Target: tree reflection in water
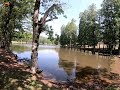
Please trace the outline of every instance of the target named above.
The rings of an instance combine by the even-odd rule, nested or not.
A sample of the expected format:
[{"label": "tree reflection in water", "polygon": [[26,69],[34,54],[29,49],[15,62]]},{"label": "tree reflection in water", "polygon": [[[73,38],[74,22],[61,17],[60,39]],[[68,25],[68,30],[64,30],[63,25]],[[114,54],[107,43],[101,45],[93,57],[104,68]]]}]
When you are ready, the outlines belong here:
[{"label": "tree reflection in water", "polygon": [[22,53],[23,52],[28,51],[32,48],[24,45],[20,46],[22,45],[12,45],[11,49],[12,47],[12,51],[13,50],[18,53]]},{"label": "tree reflection in water", "polygon": [[75,60],[73,64],[73,62],[69,62],[66,60],[59,60],[59,66],[62,67],[67,74],[68,76],[68,80],[69,84],[67,85],[75,87],[78,89],[82,89],[80,88],[84,89],[91,90],[109,90],[109,89],[113,90],[119,87],[120,87],[120,78],[118,74],[112,73],[107,71],[107,69],[103,68],[104,69],[100,68],[96,69],[88,66],[84,67],[80,67]]},{"label": "tree reflection in water", "polygon": [[65,61],[67,60],[59,60],[59,64],[58,62],[60,68],[63,68],[66,73],[67,73],[68,79],[69,80],[74,80],[75,76],[76,68],[76,63]]},{"label": "tree reflection in water", "polygon": [[[112,73],[110,73],[110,59],[112,58],[109,58],[99,57],[95,55],[91,55],[85,54],[78,52],[69,50],[65,50],[60,48],[61,49],[52,49],[40,48],[39,53],[39,61],[40,69],[44,70],[42,71],[47,71],[54,76],[55,76],[56,80],[64,80],[68,79],[68,81],[72,83],[69,84],[77,87],[88,88],[87,90],[98,90],[97,87],[100,90],[104,90],[103,88],[107,88],[111,85],[113,86],[115,85],[117,86],[119,82],[119,75]],[[14,49],[17,53],[18,52],[21,50],[23,50],[24,51],[17,55],[21,57],[22,58],[30,58],[30,56],[31,52],[26,50],[27,49],[22,46],[22,48],[16,46],[15,45]],[[15,47],[16,47],[16,51],[15,48]],[[119,63],[118,66],[119,68]],[[115,66],[117,65],[112,65]],[[119,61],[118,59],[117,61]],[[116,69],[115,67],[114,69]],[[100,87],[104,87],[102,88]],[[104,69],[105,68],[107,69]]]}]

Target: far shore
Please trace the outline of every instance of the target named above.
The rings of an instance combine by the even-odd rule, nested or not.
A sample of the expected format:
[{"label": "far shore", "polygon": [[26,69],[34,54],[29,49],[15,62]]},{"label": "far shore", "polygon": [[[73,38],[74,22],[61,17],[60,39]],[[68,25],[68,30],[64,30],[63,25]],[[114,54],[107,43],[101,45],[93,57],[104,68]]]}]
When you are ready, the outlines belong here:
[{"label": "far shore", "polygon": [[12,44],[32,44],[32,42],[26,42],[20,41],[22,42],[18,41],[12,41]]}]

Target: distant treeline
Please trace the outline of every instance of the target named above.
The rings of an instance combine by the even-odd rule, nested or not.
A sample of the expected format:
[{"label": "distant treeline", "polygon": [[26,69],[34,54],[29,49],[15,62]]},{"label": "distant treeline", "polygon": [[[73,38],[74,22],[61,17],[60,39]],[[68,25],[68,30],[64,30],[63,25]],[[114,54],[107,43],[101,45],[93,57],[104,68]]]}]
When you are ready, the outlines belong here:
[{"label": "distant treeline", "polygon": [[[22,43],[32,43],[32,33],[27,31],[14,31],[13,41],[16,41]],[[50,34],[49,36],[49,33],[52,33],[50,32],[46,32],[48,33],[48,36],[49,37],[46,37],[40,36],[39,42],[41,42],[39,43],[43,45],[46,44],[50,44],[48,45],[53,44],[54,44],[58,45],[59,43],[59,35],[56,34],[56,36],[54,39],[53,34]]]}]

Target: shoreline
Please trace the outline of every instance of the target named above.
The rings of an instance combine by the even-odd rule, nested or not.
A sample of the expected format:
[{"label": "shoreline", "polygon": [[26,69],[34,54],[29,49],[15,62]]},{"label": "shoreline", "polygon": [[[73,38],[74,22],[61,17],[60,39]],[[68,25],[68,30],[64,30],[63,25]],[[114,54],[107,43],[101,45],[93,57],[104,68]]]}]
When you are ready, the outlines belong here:
[{"label": "shoreline", "polygon": [[[109,78],[112,77],[117,77],[117,75],[112,73],[110,74],[109,74],[106,72],[101,75],[99,75],[98,71],[95,69],[88,67],[84,68],[78,72],[76,72],[76,75],[79,77],[74,80],[75,81],[60,82],[56,80],[50,79],[46,79],[43,75],[42,73],[31,74],[31,68],[26,65],[17,61],[16,55],[11,52],[8,52],[4,50],[0,49],[0,57],[1,57],[0,67],[1,73],[0,71],[0,88],[3,89],[8,85],[7,88],[13,87],[12,88],[12,89],[14,88],[18,89],[19,88],[29,88],[29,87],[33,89],[40,88],[53,88],[50,90],[53,90],[57,88],[59,90],[73,90],[84,89],[88,90],[92,88],[94,88],[94,90],[102,90],[106,88],[111,85],[114,85],[111,87],[114,87],[120,83],[120,78],[118,79],[115,78],[111,79]],[[5,76],[7,77],[5,81],[4,79],[4,75]],[[99,83],[101,84],[94,84],[96,83],[100,82]],[[6,84],[5,84],[3,82],[6,82]],[[1,82],[3,83],[3,84],[1,84]],[[100,71],[102,72],[101,69]],[[102,84],[102,89],[101,87]],[[47,89],[42,89],[45,90]],[[12,85],[11,83],[12,81]]]}]

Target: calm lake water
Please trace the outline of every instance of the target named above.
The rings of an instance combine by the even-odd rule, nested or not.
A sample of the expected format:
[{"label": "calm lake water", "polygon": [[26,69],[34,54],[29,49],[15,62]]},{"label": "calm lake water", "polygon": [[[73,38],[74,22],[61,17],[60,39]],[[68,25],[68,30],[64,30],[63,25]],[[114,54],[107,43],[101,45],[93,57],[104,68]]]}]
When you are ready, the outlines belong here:
[{"label": "calm lake water", "polygon": [[[43,70],[43,72],[46,76],[46,78],[54,79],[59,80],[66,81],[68,79],[74,79],[76,76],[77,67],[83,68],[84,67],[88,66],[96,69],[101,68],[106,68],[109,72],[110,70],[110,59],[112,58],[108,57],[104,57],[96,55],[92,55],[88,53],[83,53],[79,51],[70,50],[66,49],[60,48],[57,46],[45,46],[41,45],[39,46],[38,57],[38,65],[41,70]],[[30,59],[31,57],[31,45],[13,45],[12,50],[13,48],[14,53],[17,54],[20,59],[25,58],[26,58]]]}]

